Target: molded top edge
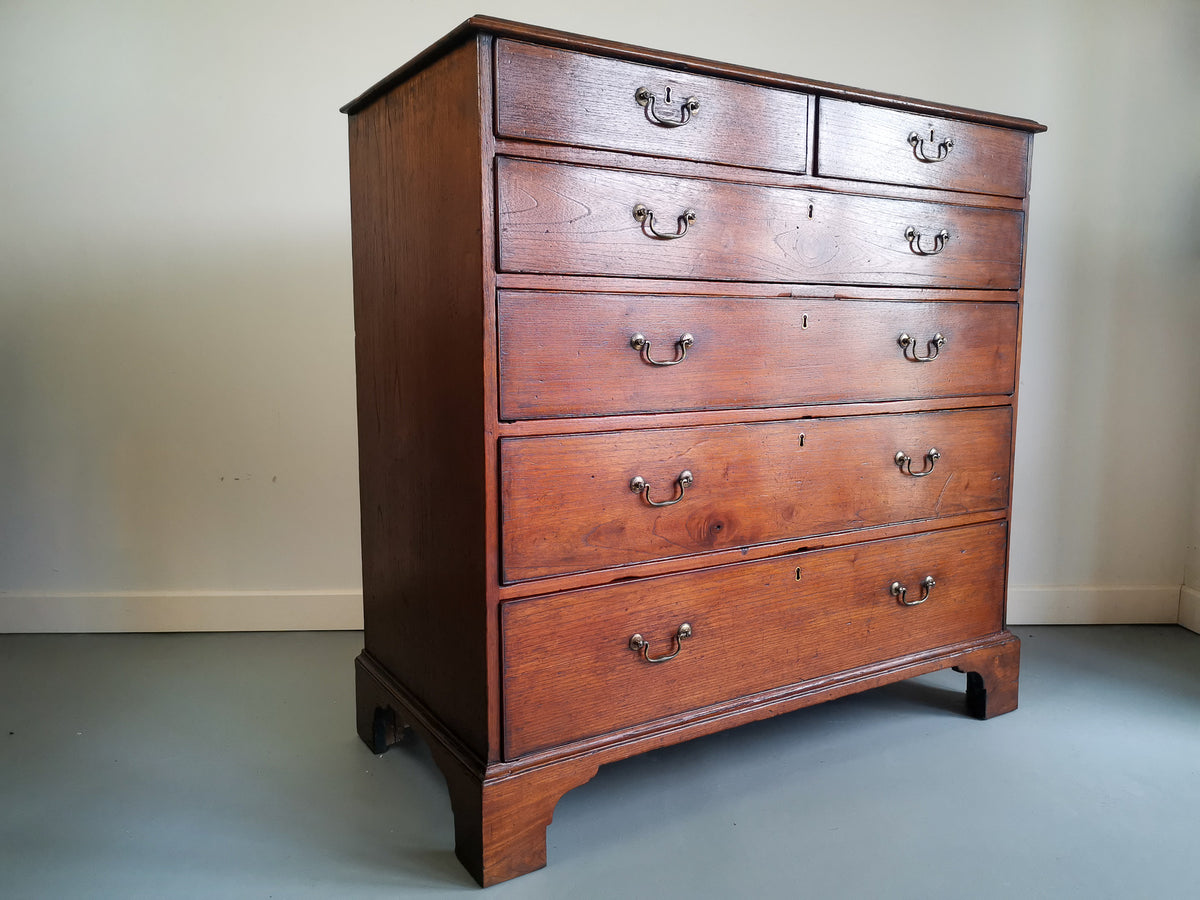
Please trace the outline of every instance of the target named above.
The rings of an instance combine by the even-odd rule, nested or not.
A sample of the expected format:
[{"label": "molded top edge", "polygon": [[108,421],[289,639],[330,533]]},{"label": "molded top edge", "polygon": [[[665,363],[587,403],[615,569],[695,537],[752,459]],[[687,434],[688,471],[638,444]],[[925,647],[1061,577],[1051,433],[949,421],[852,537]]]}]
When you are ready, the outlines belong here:
[{"label": "molded top edge", "polygon": [[735,78],[748,82],[801,90],[817,95],[858,102],[865,102],[909,111],[1036,133],[1044,132],[1047,127],[1033,120],[872,91],[651,49],[564,32],[476,14],[343,107],[341,112],[351,115],[360,112],[395,86],[474,36],[484,34],[520,40],[698,73]]}]

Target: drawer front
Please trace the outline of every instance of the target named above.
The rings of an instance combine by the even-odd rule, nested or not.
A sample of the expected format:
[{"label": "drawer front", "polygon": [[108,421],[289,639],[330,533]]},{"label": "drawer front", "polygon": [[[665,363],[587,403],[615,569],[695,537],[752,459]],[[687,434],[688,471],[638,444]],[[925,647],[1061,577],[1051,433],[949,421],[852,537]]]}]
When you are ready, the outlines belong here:
[{"label": "drawer front", "polygon": [[809,96],[799,93],[499,39],[496,45],[496,125],[499,136],[792,172],[805,172]]},{"label": "drawer front", "polygon": [[820,100],[816,168],[821,176],[1020,197],[1026,195],[1029,134],[1015,131],[838,100]]},{"label": "drawer front", "polygon": [[[876,526],[1005,508],[1008,503],[1011,414],[1009,407],[937,412],[866,416],[545,437],[510,438],[501,440],[502,568],[505,582],[619,566],[631,563]],[[911,475],[896,463],[897,452],[910,456]],[[640,477],[649,490],[633,492],[633,478]],[[671,506],[650,506],[681,496]]]},{"label": "drawer front", "polygon": [[1022,213],[1014,211],[836,194],[801,189],[758,186],[503,158],[497,158],[499,251],[501,270],[512,272],[778,282],[818,282],[1016,289],[1020,281]]},{"label": "drawer front", "polygon": [[1017,317],[1016,302],[935,302],[603,295],[505,291],[499,294],[500,415],[507,420],[724,408],[768,407],[840,401],[874,401],[1012,393],[1014,383]]},{"label": "drawer front", "polygon": [[[1001,631],[1002,627],[1006,525],[995,523],[636,581],[503,604],[501,612],[505,756],[510,759],[545,748],[614,731],[737,698]],[[680,650],[675,658],[659,664],[648,663],[629,641],[640,634],[652,659]],[[928,597],[920,605],[902,606],[890,589],[893,582],[904,584],[909,603]],[[689,624],[691,636],[677,642],[680,625]],[[921,587],[927,576],[935,580],[932,588]]]}]

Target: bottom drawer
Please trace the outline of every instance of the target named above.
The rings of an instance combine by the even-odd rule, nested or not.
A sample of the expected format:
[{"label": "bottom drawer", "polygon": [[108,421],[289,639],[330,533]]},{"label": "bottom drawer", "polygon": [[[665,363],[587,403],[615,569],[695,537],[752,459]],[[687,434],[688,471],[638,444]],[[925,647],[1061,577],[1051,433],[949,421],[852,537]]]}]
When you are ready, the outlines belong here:
[{"label": "bottom drawer", "polygon": [[[505,755],[507,759],[740,697],[1001,631],[1007,524],[998,522],[610,585],[505,603],[501,608]],[[896,581],[906,588],[904,606],[891,588]],[[655,665],[647,661],[675,653],[675,657]],[[642,636],[645,646],[635,650],[634,634]],[[685,622],[691,634],[678,639]]]}]

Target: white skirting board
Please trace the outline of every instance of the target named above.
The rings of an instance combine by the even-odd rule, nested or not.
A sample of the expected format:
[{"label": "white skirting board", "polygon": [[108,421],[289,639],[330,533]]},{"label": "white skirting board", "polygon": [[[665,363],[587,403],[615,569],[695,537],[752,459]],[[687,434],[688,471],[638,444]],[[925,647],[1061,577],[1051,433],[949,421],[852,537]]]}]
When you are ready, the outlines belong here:
[{"label": "white skirting board", "polygon": [[1009,590],[1007,620],[1010,625],[1058,624],[1171,624],[1179,622],[1181,585],[1148,585],[1110,587],[1092,586],[1014,587]]},{"label": "white skirting board", "polygon": [[[162,592],[60,594],[0,592],[0,633],[272,631],[301,630],[357,630],[363,627],[361,590],[314,591]],[[1152,585],[1127,587],[1015,587],[1009,592],[1008,623],[1014,625],[1055,624],[1126,624],[1179,623],[1200,633],[1200,591],[1189,587]]]},{"label": "white skirting board", "polygon": [[1178,622],[1182,625],[1195,632],[1200,633],[1200,588],[1184,586],[1180,593]]},{"label": "white skirting board", "polygon": [[363,628],[362,595],[360,590],[317,591],[151,592],[48,594],[0,592],[0,633],[181,632],[351,630]]}]

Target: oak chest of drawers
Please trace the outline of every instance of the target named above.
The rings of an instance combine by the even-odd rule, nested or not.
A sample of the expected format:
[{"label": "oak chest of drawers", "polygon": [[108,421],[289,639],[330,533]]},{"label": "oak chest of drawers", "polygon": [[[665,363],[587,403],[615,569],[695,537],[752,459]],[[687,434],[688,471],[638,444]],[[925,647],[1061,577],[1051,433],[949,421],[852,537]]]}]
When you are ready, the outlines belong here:
[{"label": "oak chest of drawers", "polygon": [[708,62],[476,17],[349,105],[366,650],[356,664],[359,735],[380,753],[409,726],[426,737],[451,789],[458,858],[486,885],[545,864],[545,831],[558,798],[611,760],[932,670],[954,667],[967,674],[967,708],[983,718],[1016,708],[1019,645],[1003,620],[1029,155],[1036,123]]}]

